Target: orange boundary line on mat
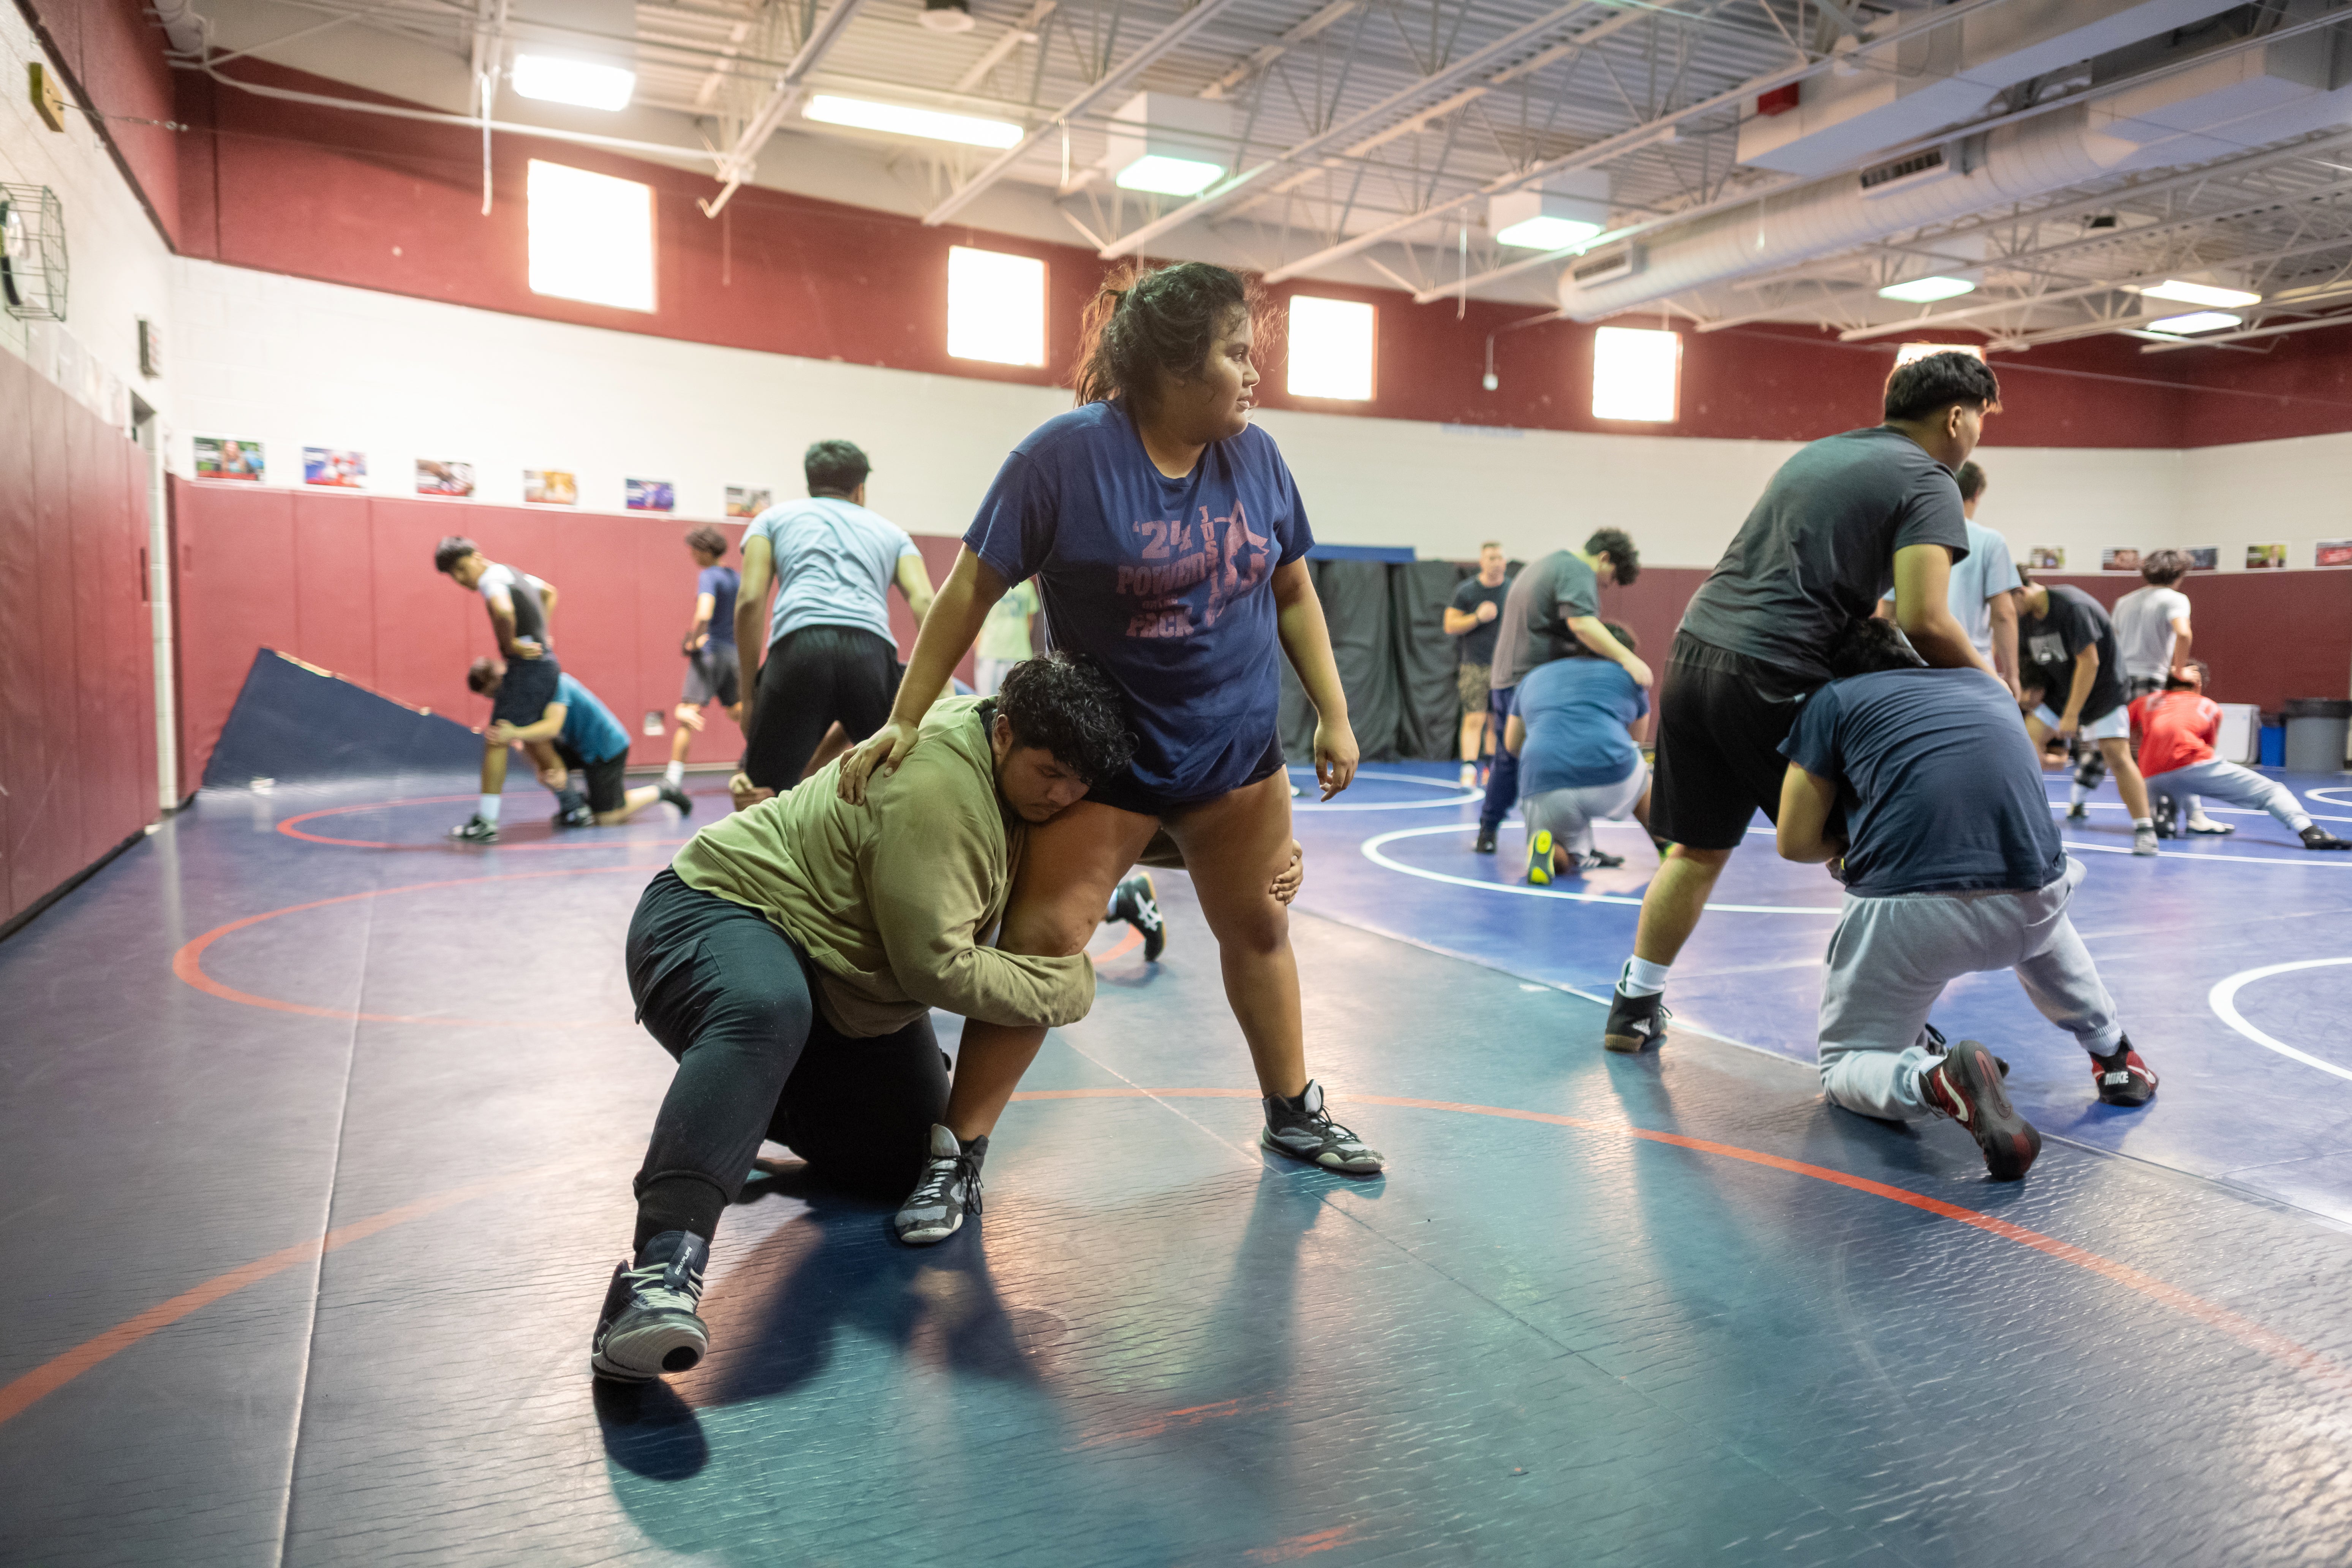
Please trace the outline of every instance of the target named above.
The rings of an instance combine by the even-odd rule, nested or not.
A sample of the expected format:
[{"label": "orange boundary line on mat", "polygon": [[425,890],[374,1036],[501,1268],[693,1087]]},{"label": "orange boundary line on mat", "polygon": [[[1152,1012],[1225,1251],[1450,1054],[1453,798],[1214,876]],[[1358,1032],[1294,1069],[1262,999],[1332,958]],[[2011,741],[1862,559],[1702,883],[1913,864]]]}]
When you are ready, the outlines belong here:
[{"label": "orange boundary line on mat", "polygon": [[[1708,1140],[1551,1113],[1401,1097],[1350,1095],[1352,1102],[1492,1116],[1654,1142],[1818,1179],[1964,1224],[2089,1271],[2208,1325],[2336,1391],[2352,1391],[2352,1373],[2302,1344],[2195,1294],[2088,1250],[1975,1210],[1839,1171]],[[331,1231],[324,1237],[289,1247],[198,1285],[0,1386],[0,1424],[116,1353],[210,1303],[325,1250],[331,1250],[541,1173],[533,1171],[448,1190]],[[1234,1089],[1109,1087],[1071,1089],[1016,1091],[1013,1100],[1201,1098],[1255,1100],[1257,1090]]]}]

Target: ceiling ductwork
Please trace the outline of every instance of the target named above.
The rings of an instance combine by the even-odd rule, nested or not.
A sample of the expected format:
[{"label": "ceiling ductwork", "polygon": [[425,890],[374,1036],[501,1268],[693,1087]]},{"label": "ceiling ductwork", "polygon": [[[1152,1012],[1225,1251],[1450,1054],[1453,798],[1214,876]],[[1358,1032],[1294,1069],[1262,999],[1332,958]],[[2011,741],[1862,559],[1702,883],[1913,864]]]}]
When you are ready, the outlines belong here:
[{"label": "ceiling ductwork", "polygon": [[[2150,79],[2134,79],[2245,37],[2243,32],[2204,27],[2154,40],[2095,65],[2093,94],[2084,101],[1939,146],[1940,160],[1908,153],[1883,164],[1718,213],[1652,237],[1639,273],[1587,284],[1564,272],[1559,289],[1563,313],[1591,321],[1681,292],[1793,266],[1925,226],[2137,170],[2186,164],[2352,121],[2352,63],[2333,29],[2300,33],[2272,45],[2241,48]],[[2052,7],[2074,14],[2106,8],[2063,0]],[[2130,6],[2144,16],[2168,14],[2178,5]],[[2096,93],[2099,79],[2119,80],[2114,93]]]}]

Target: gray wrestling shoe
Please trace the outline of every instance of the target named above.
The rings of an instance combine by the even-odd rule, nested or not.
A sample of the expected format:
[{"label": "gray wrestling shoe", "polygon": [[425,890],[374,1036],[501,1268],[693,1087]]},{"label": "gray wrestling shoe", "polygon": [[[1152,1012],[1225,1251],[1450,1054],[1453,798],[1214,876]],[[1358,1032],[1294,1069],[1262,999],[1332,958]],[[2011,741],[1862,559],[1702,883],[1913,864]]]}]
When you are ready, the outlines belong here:
[{"label": "gray wrestling shoe", "polygon": [[682,1373],[698,1364],[709,1349],[708,1329],[697,1313],[709,1253],[709,1242],[688,1230],[658,1233],[639,1248],[635,1260],[617,1264],[592,1342],[592,1369],[598,1377],[626,1383],[646,1383],[666,1373]]},{"label": "gray wrestling shoe", "polygon": [[981,1169],[989,1140],[983,1133],[966,1147],[946,1126],[935,1124],[930,1128],[928,1157],[924,1172],[916,1187],[893,1217],[893,1228],[900,1242],[911,1246],[929,1246],[944,1240],[961,1227],[967,1215],[976,1217],[982,1211]]},{"label": "gray wrestling shoe", "polygon": [[1335,1121],[1327,1111],[1322,1088],[1312,1080],[1296,1099],[1264,1096],[1266,1121],[1261,1134],[1265,1147],[1297,1159],[1349,1173],[1372,1173],[1383,1169],[1384,1157],[1363,1142],[1351,1130]]},{"label": "gray wrestling shoe", "polygon": [[488,821],[478,814],[469,817],[467,822],[449,830],[447,837],[454,840],[473,843],[495,843],[499,837],[499,826]]}]

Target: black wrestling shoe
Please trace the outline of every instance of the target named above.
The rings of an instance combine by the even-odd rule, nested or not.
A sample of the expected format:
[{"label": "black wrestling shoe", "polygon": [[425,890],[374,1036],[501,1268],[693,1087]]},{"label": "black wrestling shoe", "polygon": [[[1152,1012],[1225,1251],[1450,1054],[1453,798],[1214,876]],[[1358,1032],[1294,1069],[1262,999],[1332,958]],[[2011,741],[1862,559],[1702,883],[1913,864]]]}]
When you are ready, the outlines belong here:
[{"label": "black wrestling shoe", "polygon": [[1474,845],[1474,853],[1485,855],[1492,855],[1497,852],[1497,830],[1481,826]]},{"label": "black wrestling shoe", "polygon": [[1929,1108],[1961,1123],[1976,1140],[1993,1180],[2012,1181],[2022,1178],[2041,1150],[2042,1136],[2009,1102],[1994,1054],[1979,1041],[1964,1040],[1950,1048],[1936,1066],[1919,1074],[1920,1095]]},{"label": "black wrestling shoe", "polygon": [[1328,1115],[1320,1084],[1311,1081],[1297,1098],[1265,1096],[1263,1101],[1266,1119],[1261,1141],[1267,1149],[1326,1168],[1350,1173],[1374,1173],[1383,1169],[1383,1157]]},{"label": "black wrestling shoe", "polygon": [[2159,796],[2153,804],[2152,818],[2157,837],[2168,840],[2179,837],[2179,806],[2177,801],[2168,796]]},{"label": "black wrestling shoe", "polygon": [[1621,868],[1626,863],[1623,857],[1606,854],[1596,849],[1586,852],[1572,862],[1572,870],[1580,872],[1600,869],[1612,869]]},{"label": "black wrestling shoe", "polygon": [[[1941,1057],[1947,1053],[1948,1043],[1945,1036],[1931,1024],[1924,1025],[1920,1044],[1930,1055]],[[1995,1054],[1992,1058],[2004,1080],[2010,1075],[2011,1068],[2005,1059]]]},{"label": "black wrestling shoe", "polygon": [[921,1179],[891,1220],[896,1236],[906,1246],[930,1246],[947,1238],[961,1226],[967,1215],[977,1216],[982,1210],[981,1172],[989,1139],[983,1134],[966,1146],[946,1126],[935,1124],[930,1128],[928,1157]]},{"label": "black wrestling shoe", "polygon": [[1143,956],[1147,962],[1157,962],[1166,948],[1167,933],[1163,914],[1156,900],[1156,887],[1148,872],[1138,869],[1120,881],[1113,894],[1108,911],[1108,917],[1126,922],[1144,937]]},{"label": "black wrestling shoe", "polygon": [[1613,990],[1612,1005],[1604,1029],[1604,1047],[1612,1052],[1637,1053],[1664,1041],[1672,1015],[1664,1005],[1661,993],[1642,996],[1628,995],[1621,987]]},{"label": "black wrestling shoe", "polygon": [[2130,1109],[2144,1105],[2154,1097],[2158,1082],[2158,1077],[2137,1055],[2126,1037],[2119,1041],[2116,1051],[2107,1056],[2093,1058],[2094,1078],[2100,1101]]},{"label": "black wrestling shoe", "polygon": [[584,796],[574,791],[566,790],[558,795],[559,810],[551,820],[559,830],[596,826],[595,814]]},{"label": "black wrestling shoe", "polygon": [[2070,805],[2065,816],[2065,821],[2075,823],[2083,823],[2088,820],[2086,803],[2077,802]]},{"label": "black wrestling shoe", "polygon": [[681,816],[690,816],[694,808],[691,797],[678,785],[665,779],[657,784],[660,798],[677,809]]},{"label": "black wrestling shoe", "polygon": [[2336,837],[2315,825],[2301,830],[2300,836],[2303,847],[2307,850],[2328,851],[2352,850],[2352,841]]},{"label": "black wrestling shoe", "polygon": [[592,1342],[591,1368],[598,1377],[627,1383],[646,1383],[666,1373],[682,1373],[697,1365],[708,1350],[709,1334],[697,1312],[709,1256],[709,1241],[688,1230],[656,1234],[639,1247],[635,1260],[617,1264]]},{"label": "black wrestling shoe", "polygon": [[447,837],[461,842],[486,844],[494,843],[499,839],[499,827],[497,824],[486,820],[478,814],[469,817],[467,822],[449,830]]}]

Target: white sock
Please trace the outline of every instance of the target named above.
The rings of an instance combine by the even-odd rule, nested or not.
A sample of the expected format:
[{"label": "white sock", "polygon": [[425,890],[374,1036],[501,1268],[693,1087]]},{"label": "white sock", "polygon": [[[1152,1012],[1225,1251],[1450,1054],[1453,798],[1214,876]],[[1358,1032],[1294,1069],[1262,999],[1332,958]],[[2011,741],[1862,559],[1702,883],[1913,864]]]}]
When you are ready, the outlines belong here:
[{"label": "white sock", "polygon": [[673,786],[681,785],[684,773],[684,764],[681,761],[674,760],[667,764],[665,774],[666,781]]},{"label": "white sock", "polygon": [[1618,987],[1625,995],[1637,997],[1662,994],[1672,965],[1652,963],[1630,956],[1621,973]]},{"label": "white sock", "polygon": [[2070,788],[2070,808],[2084,804],[2087,799],[2091,792],[2077,783]]},{"label": "white sock", "polygon": [[2152,816],[2135,818],[2133,824],[2135,831],[2142,829],[2153,830],[2154,825]]},{"label": "white sock", "polygon": [[499,822],[502,796],[499,795],[484,794],[478,797],[477,816],[486,823],[494,824]]}]

